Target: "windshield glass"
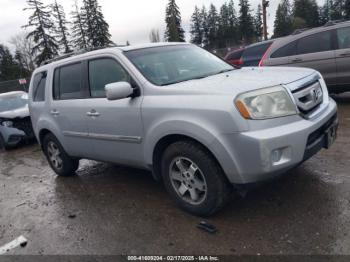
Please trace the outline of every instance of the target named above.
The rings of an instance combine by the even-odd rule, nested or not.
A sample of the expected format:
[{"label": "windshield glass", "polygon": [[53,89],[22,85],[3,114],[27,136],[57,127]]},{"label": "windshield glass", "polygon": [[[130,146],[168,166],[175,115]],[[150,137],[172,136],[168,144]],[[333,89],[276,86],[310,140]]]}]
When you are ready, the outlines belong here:
[{"label": "windshield glass", "polygon": [[18,109],[24,107],[28,104],[28,98],[27,94],[22,94],[18,95],[5,97],[0,97],[0,112],[10,111]]},{"label": "windshield glass", "polygon": [[221,73],[235,69],[232,66],[210,53],[198,47],[189,45],[175,45],[171,46],[155,47],[143,49],[128,51],[124,53],[145,77],[154,84],[160,86],[168,85],[185,81],[202,78]]}]

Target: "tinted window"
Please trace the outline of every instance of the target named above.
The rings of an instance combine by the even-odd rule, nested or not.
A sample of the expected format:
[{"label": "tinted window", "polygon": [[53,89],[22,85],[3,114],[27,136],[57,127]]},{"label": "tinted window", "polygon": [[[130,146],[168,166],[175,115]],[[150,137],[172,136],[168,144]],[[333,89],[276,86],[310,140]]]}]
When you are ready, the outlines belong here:
[{"label": "tinted window", "polygon": [[33,81],[33,101],[37,102],[44,101],[45,99],[45,90],[47,73],[46,72],[42,72],[35,75]]},{"label": "tinted window", "polygon": [[82,97],[81,90],[81,63],[78,63],[64,66],[55,70],[54,79],[54,88],[53,93],[54,99],[63,99],[61,100],[70,99],[78,99]]},{"label": "tinted window", "polygon": [[116,82],[127,81],[125,82],[130,82],[130,78],[128,74],[116,60],[109,58],[99,59],[93,60],[89,62],[89,78],[91,97],[105,97],[105,85]]},{"label": "tinted window", "polygon": [[271,55],[271,58],[278,58],[290,56],[296,55],[296,41],[293,42],[288,44],[280,48]]},{"label": "tinted window", "polygon": [[229,60],[235,60],[240,59],[243,53],[244,49],[242,49],[240,50],[234,51],[228,55],[226,59]]},{"label": "tinted window", "polygon": [[299,39],[297,47],[297,53],[300,54],[306,54],[311,53],[322,52],[332,50],[332,35],[331,31],[327,31],[325,32],[319,33],[312,35]]},{"label": "tinted window", "polygon": [[272,43],[270,42],[268,43],[260,44],[255,46],[249,47],[245,50],[242,57],[244,62],[244,65],[247,66],[257,66],[267,50],[270,46]]},{"label": "tinted window", "polygon": [[337,29],[337,33],[338,45],[339,49],[343,49],[350,48],[350,27],[345,27],[347,28],[341,28]]}]

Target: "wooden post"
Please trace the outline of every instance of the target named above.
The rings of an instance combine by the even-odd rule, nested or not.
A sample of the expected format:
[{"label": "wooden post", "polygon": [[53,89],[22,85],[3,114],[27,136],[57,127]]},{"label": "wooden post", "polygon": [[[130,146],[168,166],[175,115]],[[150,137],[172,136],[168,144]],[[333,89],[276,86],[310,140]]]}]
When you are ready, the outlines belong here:
[{"label": "wooden post", "polygon": [[262,0],[263,16],[263,34],[264,40],[268,40],[267,27],[267,8],[269,5],[269,1],[265,0]]}]

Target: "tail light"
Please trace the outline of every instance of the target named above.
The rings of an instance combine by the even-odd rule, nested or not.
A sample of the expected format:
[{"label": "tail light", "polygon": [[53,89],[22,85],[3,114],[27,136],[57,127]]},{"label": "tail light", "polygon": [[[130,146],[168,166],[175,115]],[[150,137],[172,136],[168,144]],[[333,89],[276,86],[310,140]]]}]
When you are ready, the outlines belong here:
[{"label": "tail light", "polygon": [[240,59],[231,60],[230,63],[234,65],[239,66],[243,65],[244,62],[242,58]]}]

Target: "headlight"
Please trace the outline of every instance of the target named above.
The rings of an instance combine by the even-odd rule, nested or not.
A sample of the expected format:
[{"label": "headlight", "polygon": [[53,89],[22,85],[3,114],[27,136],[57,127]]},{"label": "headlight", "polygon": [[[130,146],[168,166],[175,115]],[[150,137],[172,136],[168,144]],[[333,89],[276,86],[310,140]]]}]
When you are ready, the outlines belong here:
[{"label": "headlight", "polygon": [[13,122],[11,121],[3,121],[1,124],[6,127],[12,127],[13,126]]},{"label": "headlight", "polygon": [[276,86],[278,87],[267,88],[246,93],[239,95],[235,101],[236,105],[243,117],[247,119],[266,119],[292,115],[297,113],[296,108],[290,96],[285,89],[281,86]]}]

